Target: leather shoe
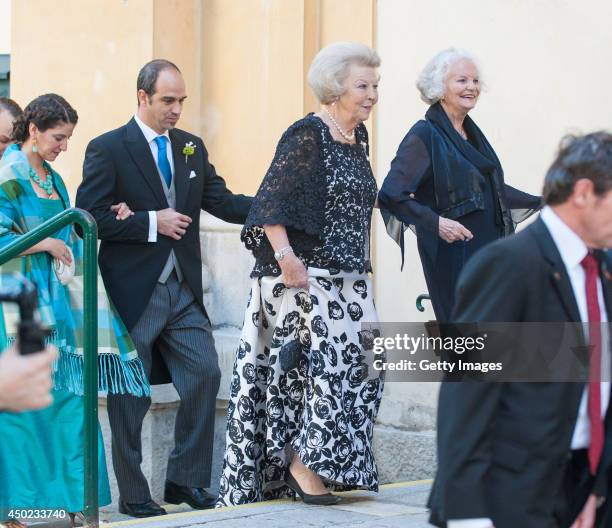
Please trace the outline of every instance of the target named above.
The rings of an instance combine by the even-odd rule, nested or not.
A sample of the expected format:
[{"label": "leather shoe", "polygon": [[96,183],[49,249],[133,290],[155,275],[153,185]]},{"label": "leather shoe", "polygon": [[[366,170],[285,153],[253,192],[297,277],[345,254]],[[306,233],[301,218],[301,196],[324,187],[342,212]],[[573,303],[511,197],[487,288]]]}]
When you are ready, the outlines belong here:
[{"label": "leather shoe", "polygon": [[120,499],[118,507],[120,513],[130,516],[140,518],[154,517],[155,516],[166,515],[167,511],[152,500],[144,503],[127,503]]},{"label": "leather shoe", "polygon": [[166,480],[164,498],[165,502],[172,504],[178,504],[185,503],[195,509],[203,510],[213,508],[217,502],[217,497],[209,493],[203,488],[182,486],[168,480]]}]

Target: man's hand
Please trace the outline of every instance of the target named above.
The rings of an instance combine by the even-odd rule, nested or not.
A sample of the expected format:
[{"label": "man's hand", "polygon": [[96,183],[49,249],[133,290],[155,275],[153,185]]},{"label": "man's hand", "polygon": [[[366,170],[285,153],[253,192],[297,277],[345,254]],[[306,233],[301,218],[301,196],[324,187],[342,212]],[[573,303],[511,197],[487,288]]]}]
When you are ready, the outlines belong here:
[{"label": "man's hand", "polygon": [[179,241],[185,233],[189,225],[192,221],[191,217],[179,213],[170,207],[156,212],[157,220],[157,231],[162,234],[172,238]]},{"label": "man's hand", "polygon": [[581,512],[577,518],[571,526],[571,528],[593,528],[595,525],[597,505],[597,495],[591,494],[587,500]]},{"label": "man's hand", "polygon": [[52,403],[50,392],[52,386],[51,371],[53,362],[57,357],[57,351],[54,346],[49,346],[43,351],[35,354],[23,356],[19,355],[14,345],[0,355],[0,410],[19,411],[44,408]]}]

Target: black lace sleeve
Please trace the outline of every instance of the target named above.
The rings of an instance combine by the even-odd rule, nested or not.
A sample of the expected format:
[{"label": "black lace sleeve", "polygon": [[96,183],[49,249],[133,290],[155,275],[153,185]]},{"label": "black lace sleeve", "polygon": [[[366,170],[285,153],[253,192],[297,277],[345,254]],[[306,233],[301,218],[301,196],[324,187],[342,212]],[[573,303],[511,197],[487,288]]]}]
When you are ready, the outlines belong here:
[{"label": "black lace sleeve", "polygon": [[256,195],[245,224],[243,234],[250,229],[267,224],[278,224],[314,235],[321,236],[324,225],[324,207],[326,196],[326,188],[320,162],[320,150],[317,130],[302,120],[288,129],[280,140],[273,160]]}]

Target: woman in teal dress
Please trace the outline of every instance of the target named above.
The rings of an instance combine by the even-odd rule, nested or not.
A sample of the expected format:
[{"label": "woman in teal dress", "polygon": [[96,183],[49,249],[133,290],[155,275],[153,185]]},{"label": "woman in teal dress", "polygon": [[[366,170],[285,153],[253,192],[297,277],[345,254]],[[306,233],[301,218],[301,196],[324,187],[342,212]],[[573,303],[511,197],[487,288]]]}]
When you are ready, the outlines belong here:
[{"label": "woman in teal dress", "polygon": [[[20,272],[36,285],[39,297],[38,312],[41,320],[51,331],[49,339],[59,350],[59,358],[54,368],[53,404],[46,409],[23,413],[0,413],[0,519],[15,519],[10,510],[48,510],[61,509],[76,513],[83,511],[84,469],[83,370],[82,243],[71,226],[67,226],[0,268],[0,288],[13,279],[15,272]],[[0,248],[69,207],[68,193],[62,180],[50,165],[67,146],[78,118],[73,108],[60,96],[48,93],[33,100],[14,124],[13,136],[16,143],[5,152],[0,163]],[[99,391],[145,396],[149,394],[149,386],[133,343],[110,303],[99,279],[98,316]],[[4,303],[0,312],[0,350],[14,341],[17,316],[14,305]],[[100,506],[111,502],[102,437],[99,430],[98,482]],[[124,204],[114,207],[119,222],[131,213]],[[74,274],[57,273],[58,266],[73,267]]]}]

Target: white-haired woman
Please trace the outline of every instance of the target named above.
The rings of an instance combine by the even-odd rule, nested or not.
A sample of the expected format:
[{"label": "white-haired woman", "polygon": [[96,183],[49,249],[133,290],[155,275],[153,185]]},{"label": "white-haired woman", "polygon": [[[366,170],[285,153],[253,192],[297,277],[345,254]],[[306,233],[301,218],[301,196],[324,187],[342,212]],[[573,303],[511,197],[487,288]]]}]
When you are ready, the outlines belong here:
[{"label": "white-haired woman", "polygon": [[476,106],[481,90],[481,79],[475,59],[467,52],[451,48],[438,53],[425,67],[416,82],[422,98],[430,106],[424,117],[412,127],[402,141],[379,193],[379,201],[388,232],[400,244],[403,267],[404,259],[403,234],[406,226],[412,226],[417,236],[418,249],[437,321],[450,321],[456,282],[463,266],[469,257],[485,244],[514,232],[515,224],[540,207],[540,198],[517,190],[505,184],[503,170],[493,148],[468,114]]},{"label": "white-haired woman", "polygon": [[379,373],[369,367],[373,333],[361,330],[364,322],[377,322],[370,278],[369,236],[371,216],[378,191],[368,158],[368,135],[364,125],[378,99],[378,54],[367,46],[354,43],[334,43],[320,51],[312,63],[307,80],[321,104],[321,110],[292,124],[280,139],[273,161],[257,193],[241,237],[255,257],[251,295],[248,303],[230,391],[226,452],[220,486],[219,505],[239,504],[298,493],[307,504],[332,505],[340,499],[327,488],[378,490],[378,477],[372,451],[372,432],[383,388]]}]

